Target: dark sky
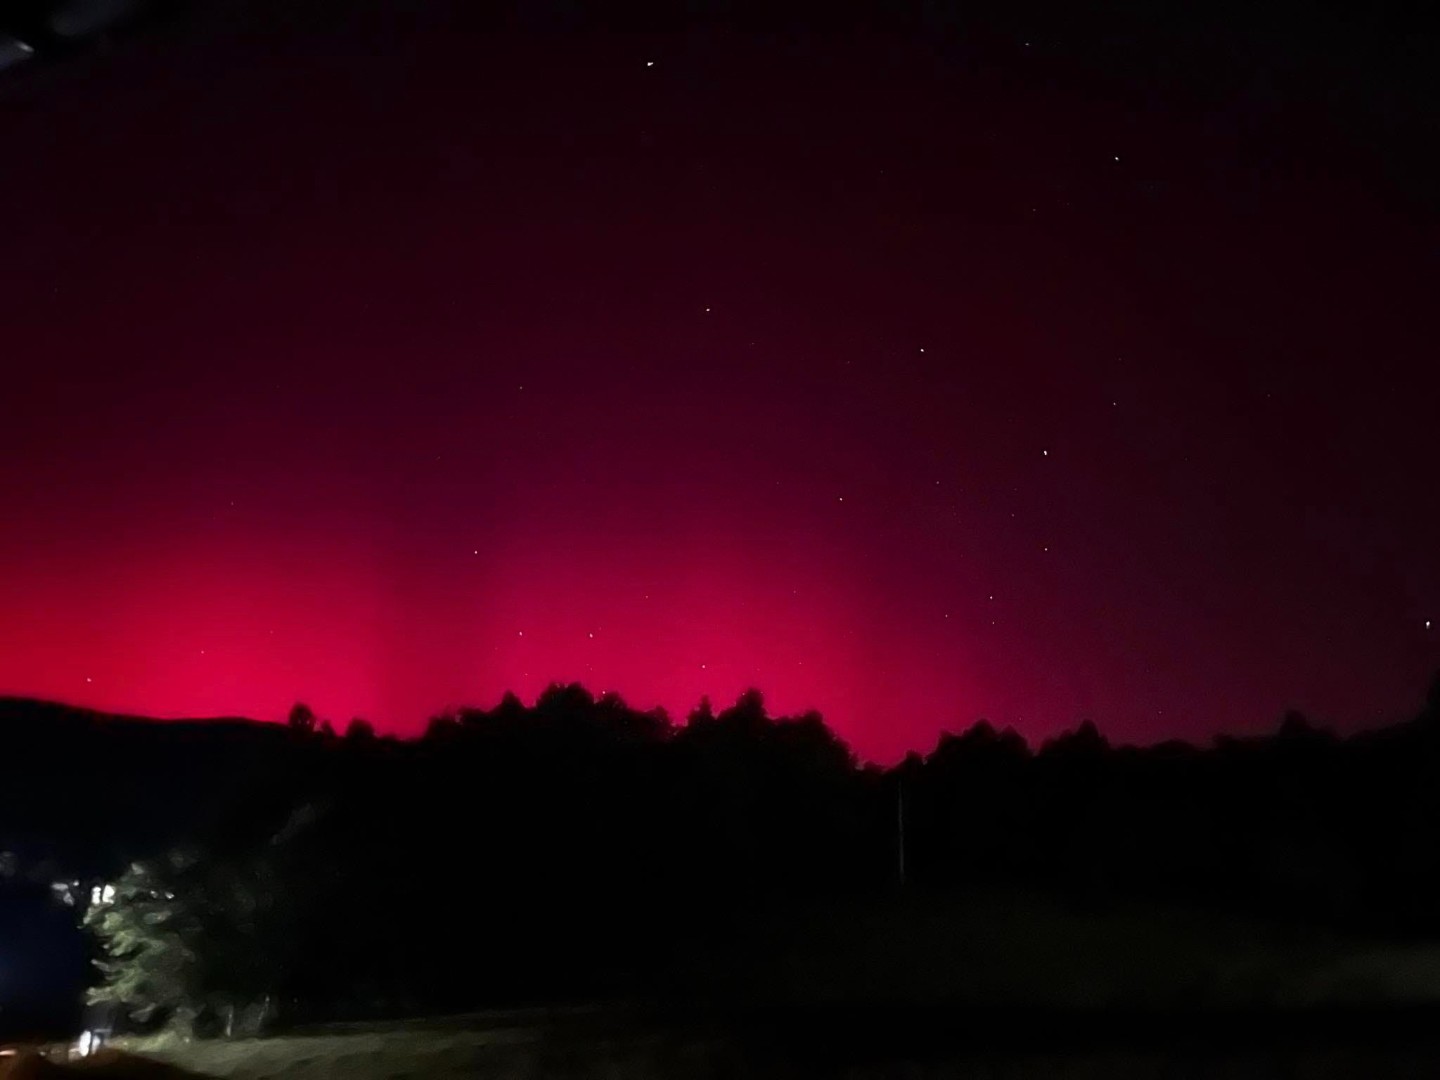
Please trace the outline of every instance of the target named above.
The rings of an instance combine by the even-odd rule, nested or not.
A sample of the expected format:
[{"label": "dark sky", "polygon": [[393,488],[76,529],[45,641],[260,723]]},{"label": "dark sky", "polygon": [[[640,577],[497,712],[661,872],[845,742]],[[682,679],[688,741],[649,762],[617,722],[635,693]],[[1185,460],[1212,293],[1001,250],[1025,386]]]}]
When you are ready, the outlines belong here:
[{"label": "dark sky", "polygon": [[1157,5],[1096,9],[885,5],[886,15],[707,6],[596,17],[581,6],[229,1],[0,73],[0,690],[159,715],[280,715],[299,697],[338,721],[364,714],[384,729],[414,732],[438,709],[572,679],[683,715],[704,692],[722,704],[753,683],[779,712],[817,707],[863,755],[887,761],[983,715],[1037,739],[1091,717],[1115,740],[1142,741],[1269,729],[1290,705],[1345,729],[1407,714],[1440,661],[1440,509],[1437,467],[1437,38],[1396,7],[1342,18],[1245,7],[1182,17]]}]

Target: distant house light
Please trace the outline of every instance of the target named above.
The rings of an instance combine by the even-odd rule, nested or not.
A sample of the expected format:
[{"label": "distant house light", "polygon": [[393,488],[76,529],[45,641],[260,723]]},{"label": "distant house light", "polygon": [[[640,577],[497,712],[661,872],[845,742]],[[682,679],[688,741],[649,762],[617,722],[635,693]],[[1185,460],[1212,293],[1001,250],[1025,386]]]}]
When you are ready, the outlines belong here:
[{"label": "distant house light", "polygon": [[10,67],[18,65],[30,59],[34,55],[35,49],[24,41],[17,38],[0,35],[0,72]]}]

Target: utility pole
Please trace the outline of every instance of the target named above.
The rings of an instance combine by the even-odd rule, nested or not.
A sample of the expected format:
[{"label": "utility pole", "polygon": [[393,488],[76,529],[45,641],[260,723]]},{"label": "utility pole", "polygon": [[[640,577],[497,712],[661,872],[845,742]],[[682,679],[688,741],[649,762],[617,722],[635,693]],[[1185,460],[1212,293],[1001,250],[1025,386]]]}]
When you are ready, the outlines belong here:
[{"label": "utility pole", "polygon": [[903,889],[906,883],[905,834],[904,830],[905,820],[905,814],[903,784],[903,776],[898,779],[897,788],[897,864],[899,885]]}]

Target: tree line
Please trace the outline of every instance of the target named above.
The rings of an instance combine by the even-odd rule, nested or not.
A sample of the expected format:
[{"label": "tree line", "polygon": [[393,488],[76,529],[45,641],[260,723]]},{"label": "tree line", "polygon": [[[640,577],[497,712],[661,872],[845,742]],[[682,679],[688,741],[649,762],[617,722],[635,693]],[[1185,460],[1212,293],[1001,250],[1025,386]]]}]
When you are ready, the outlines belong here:
[{"label": "tree line", "polygon": [[892,902],[896,896],[1019,882],[1088,907],[1127,897],[1178,900],[1370,934],[1424,936],[1440,930],[1440,678],[1421,711],[1409,722],[1342,737],[1289,713],[1274,736],[1217,739],[1213,745],[1112,746],[1090,722],[1038,747],[982,721],[889,769],[862,763],[816,714],[772,718],[756,690],[717,713],[705,701],[681,724],[574,685],[550,687],[531,707],[508,695],[493,709],[464,709],[435,718],[421,739],[382,738],[361,722],[339,735],[298,705],[284,728],[271,725],[217,798],[188,803],[189,818],[140,845],[113,838],[110,855],[135,853],[84,917],[98,944],[100,976],[91,998],[137,1026],[165,1022],[202,1030],[249,1030],[274,1022],[613,997],[693,993],[689,977],[706,956],[743,956],[754,913],[778,903]]}]

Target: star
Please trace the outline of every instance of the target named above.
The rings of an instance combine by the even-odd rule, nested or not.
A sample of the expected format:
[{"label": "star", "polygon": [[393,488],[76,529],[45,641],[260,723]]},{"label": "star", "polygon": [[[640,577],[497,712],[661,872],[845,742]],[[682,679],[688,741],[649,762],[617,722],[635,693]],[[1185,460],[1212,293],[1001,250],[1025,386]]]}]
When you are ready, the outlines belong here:
[{"label": "star", "polygon": [[[85,682],[90,685],[93,681],[91,677],[85,677]],[[1428,627],[1428,622],[1427,625]]]},{"label": "star", "polygon": [[654,61],[646,61],[645,64],[646,68],[654,68]]},{"label": "star", "polygon": [[1042,456],[1048,457],[1048,450],[1042,450]]}]

